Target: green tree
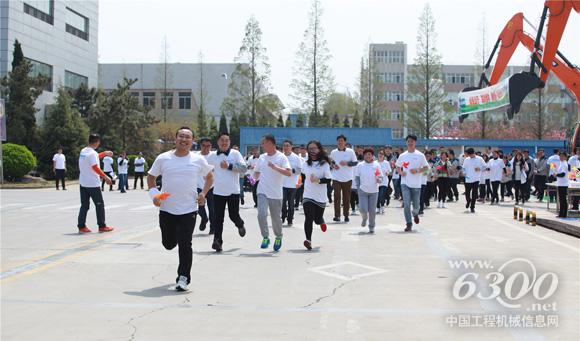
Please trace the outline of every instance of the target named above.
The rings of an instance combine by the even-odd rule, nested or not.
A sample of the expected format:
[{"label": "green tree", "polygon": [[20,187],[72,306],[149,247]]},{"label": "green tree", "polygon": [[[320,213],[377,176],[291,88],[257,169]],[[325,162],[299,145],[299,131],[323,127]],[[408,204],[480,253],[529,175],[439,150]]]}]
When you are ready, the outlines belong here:
[{"label": "green tree", "polygon": [[222,111],[221,117],[220,115],[219,128],[219,132],[228,132],[227,120],[226,116]]},{"label": "green tree", "polygon": [[292,96],[298,107],[304,112],[310,112],[312,117],[318,117],[322,108],[327,99],[334,89],[334,82],[331,69],[329,65],[330,55],[321,22],[322,8],[319,0],[313,0],[309,14],[308,25],[304,33],[302,41],[296,54],[296,65],[294,69],[294,78],[291,84],[293,91]]},{"label": "green tree", "polygon": [[40,75],[32,76],[32,65],[28,60],[24,59],[20,44],[17,39],[14,44],[14,54],[13,69],[1,80],[2,90],[2,96],[5,100],[7,141],[12,143],[24,145],[34,151],[39,144],[38,137],[38,132],[35,114],[37,110],[34,106],[36,99],[42,94],[43,88],[50,79]]},{"label": "green tree", "polygon": [[409,73],[408,89],[406,102],[409,110],[407,122],[408,126],[411,130],[428,139],[440,132],[447,115],[444,108],[445,96],[444,86],[441,80],[441,58],[437,51],[435,44],[436,35],[435,26],[435,20],[428,2],[424,8],[421,16],[417,37],[417,55],[415,59],[415,65],[413,65]]},{"label": "green tree", "polygon": [[79,87],[75,89],[68,89],[69,93],[72,98],[71,106],[78,111],[81,117],[84,118],[88,117],[90,112],[94,107],[96,103],[97,98],[100,94],[96,88],[89,88],[85,83],[81,83]]},{"label": "green tree", "polygon": [[293,126],[292,121],[290,118],[290,116],[288,116],[285,122],[285,127],[291,127]]},{"label": "green tree", "polygon": [[230,130],[229,130],[232,143],[232,144],[236,144],[239,145],[240,143],[240,128],[238,115],[234,113],[231,118],[230,123]]},{"label": "green tree", "polygon": [[210,121],[209,124],[209,135],[214,143],[216,143],[217,142],[217,138],[219,134],[218,127],[217,123],[214,116],[212,116]]},{"label": "green tree", "polygon": [[297,118],[296,125],[296,127],[305,127],[305,118],[304,114],[299,114]]},{"label": "green tree", "polygon": [[204,82],[204,71],[203,54],[200,50],[199,55],[199,64],[200,70],[198,101],[197,128],[197,136],[208,136],[208,125],[206,119],[207,114],[205,108],[208,97]]},{"label": "green tree", "polygon": [[339,117],[337,113],[335,113],[332,117],[332,121],[331,126],[334,127],[340,127],[340,121]]},{"label": "green tree", "polygon": [[61,87],[58,90],[58,94],[55,104],[49,107],[48,112],[41,131],[42,144],[37,155],[39,160],[38,170],[45,177],[52,178],[52,157],[59,147],[63,147],[63,153],[67,159],[67,176],[74,178],[78,177],[78,165],[76,161],[80,151],[86,144],[89,133],[89,129],[79,114],[76,108],[72,107],[72,100],[68,91]]},{"label": "green tree", "polygon": [[358,111],[359,110],[355,110],[355,112],[352,121],[352,127],[355,128],[360,128],[361,126],[360,115]]},{"label": "green tree", "polygon": [[249,121],[248,115],[245,113],[241,113],[239,116],[239,126],[242,127],[246,127],[250,126]]},{"label": "green tree", "polygon": [[321,117],[319,122],[319,126],[322,127],[331,127],[332,123],[331,122],[331,118],[330,113],[325,111]]},{"label": "green tree", "polygon": [[284,121],[282,115],[283,114],[279,114],[276,126],[279,127],[284,127]]},{"label": "green tree", "polygon": [[319,125],[319,121],[321,120],[321,116],[314,111],[311,111],[311,112],[308,118],[308,126],[311,127],[318,127]]},{"label": "green tree", "polygon": [[348,117],[345,117],[343,123],[343,127],[346,128],[350,128],[350,122]]}]

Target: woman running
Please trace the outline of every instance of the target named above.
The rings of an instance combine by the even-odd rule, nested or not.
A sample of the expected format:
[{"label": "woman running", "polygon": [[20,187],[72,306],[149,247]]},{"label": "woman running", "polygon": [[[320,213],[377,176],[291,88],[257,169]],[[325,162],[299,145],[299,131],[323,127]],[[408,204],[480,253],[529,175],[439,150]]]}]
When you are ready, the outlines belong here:
[{"label": "woman running", "polygon": [[452,167],[451,163],[448,157],[448,153],[444,151],[440,155],[439,159],[435,165],[435,173],[437,177],[436,183],[438,188],[438,208],[445,208],[445,203],[450,189],[449,174]]},{"label": "woman running", "polygon": [[382,182],[379,186],[379,196],[377,204],[377,213],[384,214],[385,205],[388,206],[389,204],[389,197],[388,193],[389,183],[389,176],[392,170],[389,161],[385,157],[385,153],[382,149],[378,154],[378,161],[383,178]]},{"label": "woman running", "polygon": [[359,201],[359,207],[362,220],[361,226],[365,227],[368,219],[368,223],[369,233],[374,233],[376,212],[375,210],[378,198],[379,186],[383,181],[384,176],[382,174],[379,163],[374,160],[374,152],[373,148],[366,148],[363,152],[364,161],[360,163],[355,169],[355,183],[357,184]]}]

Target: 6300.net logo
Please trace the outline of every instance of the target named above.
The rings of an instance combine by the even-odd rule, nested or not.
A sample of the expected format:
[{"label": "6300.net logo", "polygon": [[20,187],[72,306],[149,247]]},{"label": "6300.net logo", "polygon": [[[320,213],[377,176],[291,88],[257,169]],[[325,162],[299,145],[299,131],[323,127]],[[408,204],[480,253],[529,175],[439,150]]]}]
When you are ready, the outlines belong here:
[{"label": "6300.net logo", "polygon": [[[457,278],[452,289],[453,297],[458,300],[466,300],[473,297],[483,300],[495,300],[504,307],[514,309],[522,308],[522,300],[529,299],[544,302],[553,296],[558,287],[558,276],[552,272],[539,273],[532,262],[523,258],[517,258],[504,262],[496,271],[493,262],[480,260],[470,261],[448,261],[452,269],[467,269],[485,271],[491,271],[486,273],[470,272],[464,273]],[[556,303],[535,303],[527,310],[542,311],[556,311]]]}]

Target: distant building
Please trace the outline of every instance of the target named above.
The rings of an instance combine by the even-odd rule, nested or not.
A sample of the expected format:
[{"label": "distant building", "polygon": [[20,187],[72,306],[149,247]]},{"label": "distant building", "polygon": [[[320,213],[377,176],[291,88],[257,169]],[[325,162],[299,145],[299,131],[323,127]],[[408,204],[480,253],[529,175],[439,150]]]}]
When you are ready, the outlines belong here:
[{"label": "distant building", "polygon": [[42,74],[51,80],[37,101],[36,106],[39,110],[37,117],[40,121],[44,116],[46,105],[53,104],[59,87],[77,88],[82,82],[90,87],[96,87],[98,82],[98,0],[71,1],[65,0],[1,0],[0,5],[0,18],[2,23],[0,27],[0,77],[6,76],[11,70],[14,43],[17,39],[22,47],[24,57],[32,63],[32,75]]}]

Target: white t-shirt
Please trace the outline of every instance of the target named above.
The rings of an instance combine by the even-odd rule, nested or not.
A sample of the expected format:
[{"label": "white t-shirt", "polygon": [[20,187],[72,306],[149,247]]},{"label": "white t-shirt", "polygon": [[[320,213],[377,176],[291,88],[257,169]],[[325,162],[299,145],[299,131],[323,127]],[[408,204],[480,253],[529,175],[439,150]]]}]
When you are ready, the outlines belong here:
[{"label": "white t-shirt", "polygon": [[101,185],[100,177],[92,168],[93,164],[99,166],[99,157],[97,152],[92,148],[87,146],[81,150],[79,157],[79,172],[80,170],[79,180],[80,186],[89,188],[100,187]]},{"label": "white t-shirt", "polygon": [[258,177],[259,182],[257,190],[257,194],[264,194],[269,199],[283,199],[283,190],[282,190],[284,179],[286,176],[268,166],[269,161],[282,168],[289,169],[291,168],[287,157],[282,153],[277,150],[274,155],[270,156],[265,153],[261,155],[256,166],[255,172],[260,172],[259,179]]},{"label": "white t-shirt", "polygon": [[560,158],[559,155],[553,155],[548,158],[547,163],[550,168],[549,169],[549,175],[552,175],[556,174],[556,170],[559,166],[560,162]]},{"label": "white t-shirt", "polygon": [[64,154],[55,153],[52,160],[55,162],[55,169],[63,170],[66,169],[66,158]]},{"label": "white t-shirt", "polygon": [[214,167],[214,189],[213,193],[216,195],[225,196],[229,196],[233,194],[240,194],[239,173],[228,169],[222,169],[220,166],[221,161],[225,160],[231,165],[245,165],[245,162],[241,154],[236,149],[230,149],[228,155],[222,152],[218,155],[219,151],[213,152],[207,157],[207,162]]},{"label": "white t-shirt", "polygon": [[381,174],[381,168],[377,161],[369,162],[363,161],[356,166],[354,173],[355,178],[358,177],[360,178],[360,185],[359,189],[367,193],[377,193],[379,190],[379,184],[377,181],[378,176],[375,174]]},{"label": "white t-shirt", "polygon": [[389,161],[384,160],[383,162],[378,162],[381,168],[382,176],[383,176],[383,180],[380,186],[388,186],[389,182],[389,180],[388,176],[392,171],[392,169]]},{"label": "white t-shirt", "polygon": [[118,167],[118,173],[121,174],[128,174],[128,159],[125,159],[121,157],[118,157],[117,161]]},{"label": "white t-shirt", "polygon": [[310,176],[313,175],[320,179],[324,178],[331,179],[332,175],[331,174],[330,165],[326,162],[321,166],[318,161],[313,161],[311,167],[305,162],[302,169],[303,174],[305,174],[304,187],[303,198],[313,200],[317,202],[323,203],[327,203],[328,199],[327,194],[327,184],[323,183],[322,184],[314,183],[310,182]]},{"label": "white t-shirt", "polygon": [[259,159],[259,155],[258,157],[250,156],[250,159],[249,157],[247,162],[248,166],[248,172],[250,176],[255,177],[255,166],[256,166]]},{"label": "white t-shirt", "polygon": [[339,168],[338,170],[333,169],[331,172],[332,174],[332,179],[340,182],[344,182],[353,181],[354,167],[348,166],[343,166],[339,163],[343,161],[350,162],[358,162],[357,157],[354,151],[348,147],[344,151],[339,151],[337,148],[331,151],[330,157],[335,163]]},{"label": "white t-shirt", "polygon": [[560,162],[557,168],[554,173],[556,175],[560,173],[565,173],[565,177],[556,177],[556,182],[558,187],[568,187],[569,185],[569,178],[568,163],[565,161],[560,161]]},{"label": "white t-shirt", "polygon": [[[198,187],[199,189],[203,189],[205,185],[205,178],[202,176],[198,178]],[[202,155],[201,152],[197,153],[199,155],[205,159],[208,160],[209,155],[216,152],[211,152],[206,155]],[[213,188],[213,184],[212,187],[210,188]],[[214,180],[215,182],[215,179]]]},{"label": "white t-shirt", "polygon": [[[419,172],[411,175],[410,169],[419,169],[428,166],[428,164],[424,154],[416,150],[413,153],[406,151],[399,156],[396,162],[396,167],[402,167],[402,169],[406,174],[405,176],[401,176],[401,184],[406,186],[410,188],[421,188],[423,181],[423,173]],[[425,178],[425,184],[426,182],[426,176]]]},{"label": "white t-shirt", "polygon": [[292,153],[289,155],[285,155],[287,158],[292,169],[296,171],[292,175],[288,177],[284,177],[283,182],[283,188],[293,188],[295,189],[298,182],[298,179],[301,173],[302,164],[302,160],[297,154]]},{"label": "white t-shirt", "polygon": [[134,171],[137,172],[144,172],[145,166],[145,160],[143,157],[139,157],[134,159]]},{"label": "white t-shirt", "polygon": [[573,156],[569,158],[568,163],[571,166],[569,167],[573,167],[580,168],[580,159],[577,155],[573,155]]},{"label": "white t-shirt", "polygon": [[490,180],[493,181],[501,181],[503,174],[503,169],[505,168],[505,164],[503,160],[501,158],[495,159],[492,158],[489,162],[488,165],[490,168]]},{"label": "white t-shirt", "polygon": [[173,150],[161,154],[157,157],[150,169],[148,174],[156,177],[162,175],[162,190],[170,194],[168,198],[162,201],[160,210],[175,215],[181,215],[197,211],[198,210],[197,197],[197,188],[198,178],[206,176],[213,168],[204,158],[191,152],[187,155],[182,157],[176,156]]},{"label": "white t-shirt", "polygon": [[[463,165],[463,171],[465,175],[465,183],[472,183],[479,182],[481,177],[481,173],[486,166],[486,164],[482,157],[476,155],[472,158],[468,157],[464,160]],[[479,171],[474,170],[479,167]]]},{"label": "white t-shirt", "polygon": [[103,171],[106,172],[112,172],[114,171],[113,166],[113,162],[114,162],[113,158],[109,156],[105,156],[103,159]]}]

